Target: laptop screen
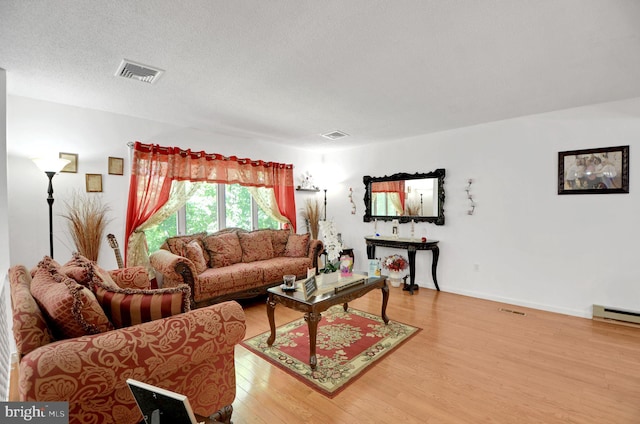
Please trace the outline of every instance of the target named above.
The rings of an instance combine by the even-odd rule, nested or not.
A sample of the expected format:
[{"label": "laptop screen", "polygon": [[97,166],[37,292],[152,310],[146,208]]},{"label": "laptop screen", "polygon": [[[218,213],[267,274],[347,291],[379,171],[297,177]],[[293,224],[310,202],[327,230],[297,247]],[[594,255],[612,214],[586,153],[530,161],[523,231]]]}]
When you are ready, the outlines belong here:
[{"label": "laptop screen", "polygon": [[164,389],[132,379],[127,379],[127,383],[137,403],[146,424],[198,424],[190,405],[186,396]]}]

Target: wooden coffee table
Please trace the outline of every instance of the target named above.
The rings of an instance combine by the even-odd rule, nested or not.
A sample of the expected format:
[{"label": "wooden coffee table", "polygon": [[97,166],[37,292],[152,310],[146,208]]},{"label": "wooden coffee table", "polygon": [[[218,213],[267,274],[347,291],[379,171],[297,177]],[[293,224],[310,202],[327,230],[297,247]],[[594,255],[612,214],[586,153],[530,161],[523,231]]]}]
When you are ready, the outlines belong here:
[{"label": "wooden coffee table", "polygon": [[365,278],[365,283],[348,288],[335,293],[333,291],[321,294],[305,299],[301,289],[291,292],[285,292],[279,287],[268,288],[267,311],[271,333],[266,343],[270,346],[274,343],[276,335],[276,329],[274,316],[275,306],[279,304],[304,313],[304,318],[308,325],[309,333],[310,355],[309,363],[311,368],[315,369],[317,365],[316,348],[317,327],[321,319],[321,313],[330,307],[339,304],[343,304],[344,310],[347,311],[349,301],[359,298],[374,289],[381,289],[382,297],[381,317],[387,325],[389,321],[386,311],[389,295],[389,289],[386,283],[386,276]]}]

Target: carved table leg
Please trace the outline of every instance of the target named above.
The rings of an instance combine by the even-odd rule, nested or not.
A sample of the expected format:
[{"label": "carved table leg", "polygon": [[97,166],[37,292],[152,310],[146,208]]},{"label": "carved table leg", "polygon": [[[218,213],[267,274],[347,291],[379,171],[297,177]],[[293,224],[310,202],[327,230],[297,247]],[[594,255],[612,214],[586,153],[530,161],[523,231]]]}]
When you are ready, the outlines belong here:
[{"label": "carved table leg", "polygon": [[389,319],[386,314],[386,310],[389,297],[389,288],[385,280],[383,287],[381,287],[382,295],[383,298],[382,301],[381,317],[385,323],[386,324],[388,324],[389,320]]},{"label": "carved table leg", "polygon": [[304,318],[308,325],[309,333],[310,355],[310,359],[309,361],[311,369],[315,370],[317,365],[316,348],[317,328],[319,323],[321,319],[321,314],[313,312],[308,312],[310,313],[305,314]]},{"label": "carved table leg", "polygon": [[273,300],[270,294],[267,301],[267,313],[271,332],[270,336],[267,341],[268,346],[271,346],[275,340],[276,334],[276,329],[274,315],[276,304]]},{"label": "carved table leg", "polygon": [[348,303],[344,303],[343,306],[344,311],[347,312],[348,310]]},{"label": "carved table leg", "polygon": [[435,246],[432,250],[433,257],[432,262],[432,275],[434,282],[437,291],[440,291],[437,280],[436,274],[437,266],[439,255],[439,247]]},{"label": "carved table leg", "polygon": [[409,264],[410,276],[410,283],[407,287],[405,279],[405,284],[403,288],[404,291],[409,291],[412,296],[413,292],[419,290],[419,286],[415,282],[415,266],[416,250],[414,246],[409,246],[408,249]]}]

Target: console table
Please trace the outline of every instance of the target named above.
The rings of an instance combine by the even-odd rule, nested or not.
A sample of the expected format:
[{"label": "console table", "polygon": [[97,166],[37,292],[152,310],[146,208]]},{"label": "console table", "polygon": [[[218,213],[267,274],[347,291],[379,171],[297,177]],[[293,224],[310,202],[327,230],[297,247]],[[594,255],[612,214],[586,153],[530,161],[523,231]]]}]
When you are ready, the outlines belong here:
[{"label": "console table", "polygon": [[405,285],[403,289],[409,291],[412,295],[414,290],[418,290],[419,286],[415,282],[415,259],[417,250],[432,250],[432,277],[437,291],[440,291],[437,280],[436,273],[439,254],[438,240],[429,240],[423,243],[421,239],[377,236],[368,236],[364,238],[366,241],[367,255],[369,259],[375,259],[375,250],[376,246],[402,249],[406,249],[408,253],[410,275],[410,283],[408,286],[405,279]]}]

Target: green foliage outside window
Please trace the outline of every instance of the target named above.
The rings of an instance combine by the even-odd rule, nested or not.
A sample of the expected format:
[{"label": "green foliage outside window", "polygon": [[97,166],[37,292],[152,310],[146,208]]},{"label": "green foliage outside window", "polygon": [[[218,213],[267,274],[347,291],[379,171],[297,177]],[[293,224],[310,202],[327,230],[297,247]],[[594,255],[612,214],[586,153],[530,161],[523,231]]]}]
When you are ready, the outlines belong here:
[{"label": "green foliage outside window", "polygon": [[218,230],[217,193],[217,185],[213,184],[207,184],[198,190],[189,200],[185,206],[186,212],[186,234],[192,234],[202,232],[212,233]]},{"label": "green foliage outside window", "polygon": [[[217,184],[208,184],[199,189],[189,200],[185,206],[186,235],[201,232],[213,233],[219,229],[218,225],[219,219],[217,205],[219,199]],[[225,227],[237,227],[252,231],[252,198],[248,188],[236,184],[225,186],[225,206],[226,220]],[[150,253],[158,250],[164,241],[168,238],[178,234],[178,221],[176,213],[162,223],[155,227],[146,231],[147,242]],[[279,228],[279,222],[270,217],[263,211],[258,208],[257,228]]]}]

